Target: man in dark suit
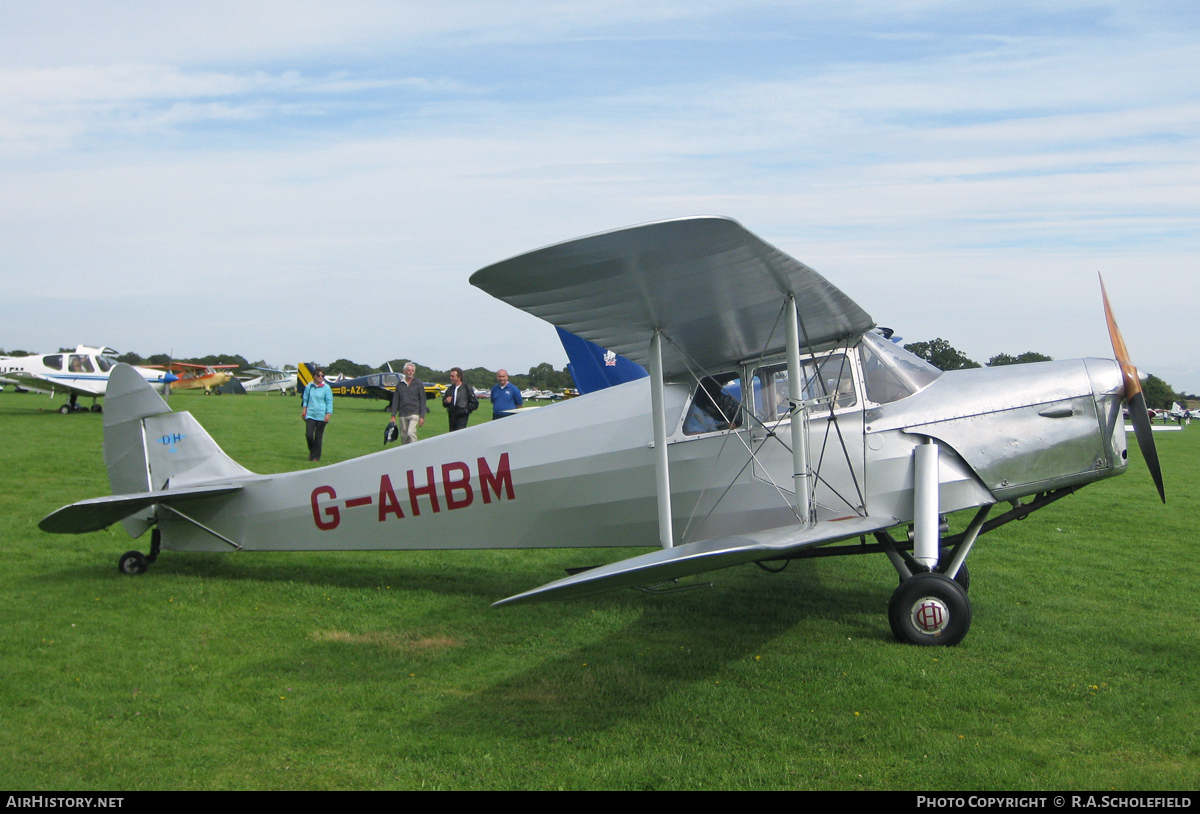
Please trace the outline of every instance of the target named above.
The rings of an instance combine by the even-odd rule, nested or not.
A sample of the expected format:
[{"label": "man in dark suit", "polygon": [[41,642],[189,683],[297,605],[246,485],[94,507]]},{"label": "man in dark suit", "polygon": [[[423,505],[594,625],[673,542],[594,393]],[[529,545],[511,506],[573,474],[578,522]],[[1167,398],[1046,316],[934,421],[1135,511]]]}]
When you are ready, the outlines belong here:
[{"label": "man in dark suit", "polygon": [[447,410],[449,422],[449,430],[454,431],[466,428],[470,413],[478,407],[478,402],[474,395],[473,389],[463,383],[463,373],[461,368],[455,367],[450,370],[451,385],[444,394],[443,403]]}]

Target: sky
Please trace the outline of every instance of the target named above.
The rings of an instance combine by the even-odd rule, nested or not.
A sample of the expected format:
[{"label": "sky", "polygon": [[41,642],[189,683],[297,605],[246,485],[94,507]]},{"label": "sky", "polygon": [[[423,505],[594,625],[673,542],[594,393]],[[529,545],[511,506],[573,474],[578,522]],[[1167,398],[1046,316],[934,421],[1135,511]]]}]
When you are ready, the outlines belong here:
[{"label": "sky", "polygon": [[1058,358],[1111,355],[1096,276],[1102,274],[1134,362],[1181,390],[1200,394],[1193,325],[1200,292],[1200,5],[1184,2],[765,2],[578,0],[503,2],[1,2],[0,19],[0,348],[47,352],[81,343],[184,357],[228,352],[278,365],[343,358],[373,365],[403,357],[437,368],[482,366],[520,372],[547,360],[559,368],[567,361],[552,327],[469,286],[469,274],[491,263],[561,240],[653,220],[699,214],[726,215],[823,275],[908,342],[942,337],[977,361],[1032,350]]}]

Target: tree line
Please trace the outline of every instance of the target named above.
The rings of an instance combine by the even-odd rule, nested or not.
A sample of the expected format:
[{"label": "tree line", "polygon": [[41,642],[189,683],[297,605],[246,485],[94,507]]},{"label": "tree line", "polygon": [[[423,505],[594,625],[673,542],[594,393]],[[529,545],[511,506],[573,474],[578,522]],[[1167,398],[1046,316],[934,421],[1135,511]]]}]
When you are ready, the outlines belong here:
[{"label": "tree line", "polygon": [[[348,377],[357,377],[390,369],[399,373],[410,360],[415,365],[415,377],[425,382],[449,383],[449,370],[434,369],[411,360],[399,359],[390,360],[378,367],[372,367],[345,359],[339,359],[325,366],[328,375],[335,376],[340,373]],[[529,369],[527,373],[509,372],[511,382],[521,389],[553,390],[558,391],[575,386],[569,371],[556,369],[549,363],[544,362]],[[475,388],[487,389],[496,383],[496,371],[481,367],[463,368],[463,382]]]},{"label": "tree line", "polygon": [[[979,363],[971,359],[942,338],[936,338],[932,340],[905,344],[903,347],[941,370],[953,370],[982,367]],[[1153,409],[1170,409],[1172,402],[1185,403],[1196,396],[1176,391],[1165,381],[1151,374],[1142,384],[1147,406]],[[987,361],[986,366],[991,367],[1034,362],[1053,361],[1052,357],[1033,351],[1028,351],[1015,356],[1005,353],[996,354]]]},{"label": "tree line", "polygon": [[[133,365],[152,366],[166,366],[174,362],[204,365],[216,365],[235,364],[242,368],[253,367],[274,367],[263,360],[250,362],[240,354],[222,354],[199,357],[172,357],[167,354],[156,354],[146,357],[131,352],[117,356],[118,361]],[[510,373],[510,380],[521,389],[553,390],[558,391],[575,386],[569,371],[556,369],[549,363],[544,362],[529,369],[527,373]],[[400,373],[410,360],[392,359],[376,367],[343,358],[322,366],[330,377],[341,375],[352,378],[389,370]],[[496,372],[480,366],[463,370],[464,382],[473,387],[487,389],[496,383]],[[413,361],[416,368],[416,377],[422,381],[449,383],[449,370],[434,369]],[[284,365],[282,369],[294,369],[294,365]],[[26,355],[20,351],[9,355]],[[58,351],[72,352],[73,348]]]}]

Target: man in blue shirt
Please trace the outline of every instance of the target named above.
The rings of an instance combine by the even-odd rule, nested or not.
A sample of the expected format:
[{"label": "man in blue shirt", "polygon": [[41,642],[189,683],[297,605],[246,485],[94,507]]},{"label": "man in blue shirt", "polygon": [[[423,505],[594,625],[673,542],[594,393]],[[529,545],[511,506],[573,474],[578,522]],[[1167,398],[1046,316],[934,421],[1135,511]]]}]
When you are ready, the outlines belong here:
[{"label": "man in blue shirt", "polygon": [[306,439],[310,453],[309,461],[319,461],[321,456],[323,434],[333,410],[332,390],[325,382],[323,369],[316,369],[313,380],[305,389],[302,400],[302,417],[306,423]]},{"label": "man in blue shirt", "polygon": [[493,413],[493,420],[511,415],[511,411],[523,405],[523,400],[519,388],[509,382],[509,377],[506,370],[501,369],[497,373],[497,384],[492,387],[490,397]]}]

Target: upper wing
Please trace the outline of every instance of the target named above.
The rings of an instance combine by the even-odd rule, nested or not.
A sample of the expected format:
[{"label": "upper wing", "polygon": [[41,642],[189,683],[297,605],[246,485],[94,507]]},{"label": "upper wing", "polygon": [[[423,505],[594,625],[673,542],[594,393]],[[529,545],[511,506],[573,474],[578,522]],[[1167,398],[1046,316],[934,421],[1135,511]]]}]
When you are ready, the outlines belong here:
[{"label": "upper wing", "polygon": [[858,536],[891,527],[899,522],[896,518],[868,516],[818,524],[807,529],[791,526],[733,537],[702,541],[660,550],[582,572],[494,603],[493,607],[514,604],[579,597],[623,588],[655,584],[682,577],[773,557],[805,548]]},{"label": "upper wing", "polygon": [[650,223],[558,243],[487,267],[475,272],[469,281],[490,294],[585,339],[648,366],[649,346],[654,331],[662,331],[679,352],[664,352],[664,375],[684,373],[690,365],[708,368],[785,350],[784,325],[780,317],[784,299],[791,294],[796,298],[805,345],[815,349],[862,333],[875,325],[868,314],[815,271],[758,238],[735,221],[722,217],[700,216]]}]

